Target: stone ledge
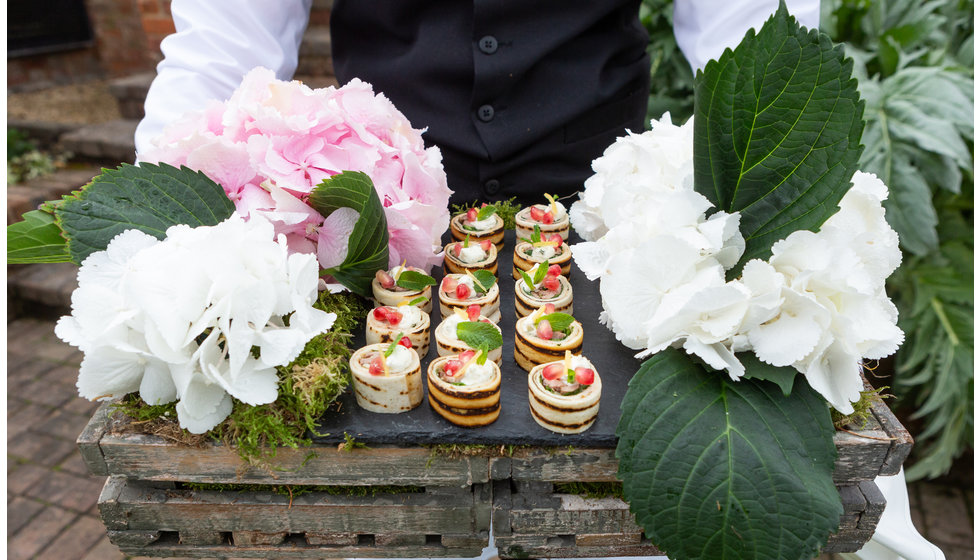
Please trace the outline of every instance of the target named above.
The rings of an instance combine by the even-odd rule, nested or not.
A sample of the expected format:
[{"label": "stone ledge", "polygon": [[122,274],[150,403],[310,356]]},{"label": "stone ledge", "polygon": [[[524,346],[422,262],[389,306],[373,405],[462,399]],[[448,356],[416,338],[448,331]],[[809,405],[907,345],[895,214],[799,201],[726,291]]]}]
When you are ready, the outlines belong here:
[{"label": "stone ledge", "polygon": [[135,143],[134,138],[136,127],[139,121],[135,119],[123,119],[95,125],[87,125],[62,136],[61,140],[63,147],[79,157],[126,163],[133,163],[135,159]]}]

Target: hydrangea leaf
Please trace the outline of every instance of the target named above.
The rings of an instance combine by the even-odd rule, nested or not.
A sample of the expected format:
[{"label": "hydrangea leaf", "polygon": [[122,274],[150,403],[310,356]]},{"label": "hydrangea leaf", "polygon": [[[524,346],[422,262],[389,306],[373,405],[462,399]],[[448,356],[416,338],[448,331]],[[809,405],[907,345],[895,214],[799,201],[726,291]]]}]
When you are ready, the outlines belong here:
[{"label": "hydrangea leaf", "polygon": [[802,28],[781,3],[777,12],[757,32],[750,30],[734,51],[726,50],[718,60],[709,62],[697,78],[695,92],[694,139],[695,189],[709,199],[718,210],[741,213],[740,229],[746,241],[746,251],[730,273],[734,278],[749,259],[768,257],[773,243],[802,228],[814,231],[838,209],[838,203],[847,190],[861,153],[863,102],[859,99],[856,80],[851,78],[853,62],[824,34]]},{"label": "hydrangea leaf", "polygon": [[36,210],[24,213],[22,221],[7,225],[7,264],[58,263],[71,261],[67,248],[67,240],[61,235],[61,229],[57,224],[53,214]]},{"label": "hydrangea leaf", "polygon": [[137,229],[160,239],[164,238],[169,227],[180,224],[192,226],[217,225],[232,215],[235,207],[221,187],[202,173],[183,167],[179,169],[169,165],[142,163],[138,166],[124,164],[114,170],[105,170],[79,191],[66,198],[56,209],[57,222],[68,239],[68,250],[72,261],[78,263],[94,252],[104,250],[114,237],[125,230]]},{"label": "hydrangea leaf", "polygon": [[773,383],[744,380],[735,383],[719,372],[709,372],[676,349],[668,349],[647,360],[630,382],[622,404],[622,415],[616,431],[620,441],[616,451],[624,493],[638,522],[657,547],[674,560],[701,558],[728,560],[747,558],[807,559],[815,557],[839,523],[843,509],[832,476],[836,455],[831,417],[826,402],[805,383],[797,383],[788,397]]},{"label": "hydrangea leaf", "polygon": [[371,297],[371,281],[378,270],[387,268],[389,259],[387,222],[382,204],[375,190],[372,180],[364,172],[346,171],[322,181],[310,194],[309,203],[317,212],[326,217],[339,208],[352,208],[360,214],[349,239],[347,256],[342,264],[325,270],[340,283],[363,297]]}]

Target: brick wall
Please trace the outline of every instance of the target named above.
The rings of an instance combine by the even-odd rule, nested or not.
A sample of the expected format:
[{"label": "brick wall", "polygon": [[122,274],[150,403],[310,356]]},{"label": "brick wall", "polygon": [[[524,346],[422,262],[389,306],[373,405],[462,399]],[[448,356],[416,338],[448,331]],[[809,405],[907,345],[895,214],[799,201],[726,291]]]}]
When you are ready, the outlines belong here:
[{"label": "brick wall", "polygon": [[155,64],[162,60],[162,55],[160,51],[160,44],[163,38],[175,31],[170,9],[171,0],[138,0],[138,6],[143,29],[147,44],[147,56]]}]

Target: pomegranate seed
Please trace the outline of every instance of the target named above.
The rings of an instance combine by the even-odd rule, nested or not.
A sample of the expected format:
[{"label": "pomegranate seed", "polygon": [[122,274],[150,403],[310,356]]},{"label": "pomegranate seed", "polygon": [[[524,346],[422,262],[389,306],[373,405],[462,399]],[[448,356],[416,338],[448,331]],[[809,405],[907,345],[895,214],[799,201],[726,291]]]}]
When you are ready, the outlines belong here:
[{"label": "pomegranate seed", "polygon": [[456,295],[457,299],[464,300],[462,299],[467,299],[470,294],[470,288],[465,284],[461,283],[456,286]]},{"label": "pomegranate seed", "polygon": [[554,233],[550,236],[549,241],[550,241],[558,246],[563,245],[564,241],[560,233]]},{"label": "pomegranate seed", "polygon": [[488,206],[488,203],[485,202],[481,204],[481,208],[484,208]]},{"label": "pomegranate seed", "polygon": [[445,276],[441,284],[441,290],[447,293],[451,293],[457,289],[458,282],[455,278],[450,276]]},{"label": "pomegranate seed", "polygon": [[467,221],[472,222],[477,221],[478,216],[478,212],[476,208],[470,208],[467,212],[466,217]]},{"label": "pomegranate seed", "polygon": [[552,303],[546,303],[544,306],[544,314],[550,314],[555,313],[556,308],[554,304]]},{"label": "pomegranate seed", "polygon": [[390,325],[397,325],[402,320],[403,314],[393,309],[387,314],[387,319]]},{"label": "pomegranate seed", "polygon": [[590,385],[594,383],[595,372],[591,369],[583,367],[575,368],[575,381],[581,385]]},{"label": "pomegranate seed", "polygon": [[463,364],[471,360],[476,354],[476,352],[472,350],[463,351],[459,356]]},{"label": "pomegranate seed", "polygon": [[545,340],[551,340],[554,334],[551,324],[548,320],[545,319],[540,321],[537,325],[536,332],[537,336]]},{"label": "pomegranate seed", "polygon": [[557,291],[560,287],[560,283],[557,276],[547,275],[544,280],[542,284],[545,289],[551,291]]},{"label": "pomegranate seed", "polygon": [[399,341],[398,344],[410,350],[413,346],[411,341],[407,336],[403,336]]},{"label": "pomegranate seed", "polygon": [[561,266],[557,264],[553,264],[549,266],[547,271],[547,275],[554,276],[559,276],[561,273]]},{"label": "pomegranate seed", "polygon": [[463,364],[462,362],[456,359],[449,359],[445,364],[443,369],[447,374],[451,376],[456,374],[462,366]]},{"label": "pomegranate seed", "polygon": [[544,224],[551,224],[554,222],[554,218],[553,214],[549,211],[544,213],[541,220]]},{"label": "pomegranate seed", "polygon": [[544,216],[544,211],[533,205],[530,209],[530,217],[535,221],[542,221]]},{"label": "pomegranate seed", "polygon": [[472,304],[467,307],[467,315],[470,321],[473,322],[478,321],[481,313],[481,309],[480,305],[476,304]]},{"label": "pomegranate seed", "polygon": [[565,369],[563,363],[553,363],[549,364],[543,369],[542,373],[543,377],[547,380],[553,380],[557,378],[565,372]]},{"label": "pomegranate seed", "polygon": [[389,308],[383,306],[374,309],[373,314],[374,318],[380,321],[385,321],[389,312]]},{"label": "pomegranate seed", "polygon": [[395,281],[393,277],[384,270],[377,271],[375,276],[381,286],[385,289],[390,289],[394,287]]},{"label": "pomegranate seed", "polygon": [[455,243],[452,248],[452,252],[454,256],[459,257],[461,253],[462,245],[459,243]]},{"label": "pomegranate seed", "polygon": [[369,367],[369,373],[372,375],[382,375],[384,372],[384,367],[383,358],[380,354],[370,362]]},{"label": "pomegranate seed", "polygon": [[482,250],[486,253],[489,253],[492,242],[488,240],[484,240],[480,242],[480,246]]}]

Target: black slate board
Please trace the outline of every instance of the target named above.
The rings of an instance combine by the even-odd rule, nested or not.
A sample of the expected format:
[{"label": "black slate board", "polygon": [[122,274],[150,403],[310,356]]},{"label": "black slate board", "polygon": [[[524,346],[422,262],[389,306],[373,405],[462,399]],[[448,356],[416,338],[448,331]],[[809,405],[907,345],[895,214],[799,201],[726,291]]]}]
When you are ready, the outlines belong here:
[{"label": "black slate board", "polygon": [[[498,276],[500,289],[501,328],[504,334],[502,373],[501,412],[497,421],[486,427],[464,428],[453,425],[432,411],[425,396],[417,409],[399,414],[384,414],[368,412],[359,407],[350,387],[338,400],[339,412],[333,409],[320,420],[318,432],[326,435],[313,438],[318,443],[336,443],[344,441],[344,432],[365,444],[389,444],[408,445],[450,443],[465,444],[503,444],[549,446],[568,446],[608,448],[616,446],[615,430],[620,414],[620,405],[630,380],[642,362],[634,358],[635,352],[619,343],[612,332],[598,322],[602,308],[597,282],[590,281],[573,264],[569,280],[573,288],[574,315],[584,326],[583,354],[595,365],[603,383],[599,414],[594,425],[581,434],[558,434],[542,428],[531,417],[528,402],[527,373],[513,360],[515,315],[513,306],[515,282],[511,277],[515,232],[507,231],[505,245],[498,258]],[[433,339],[428,355],[422,357],[423,381],[429,362],[437,357],[437,346]],[[433,301],[433,309],[430,316],[433,332],[441,320],[438,301]],[[364,345],[363,329],[355,338],[355,349]],[[437,280],[441,280],[441,269],[433,273]],[[570,244],[581,240],[572,233]]]}]

